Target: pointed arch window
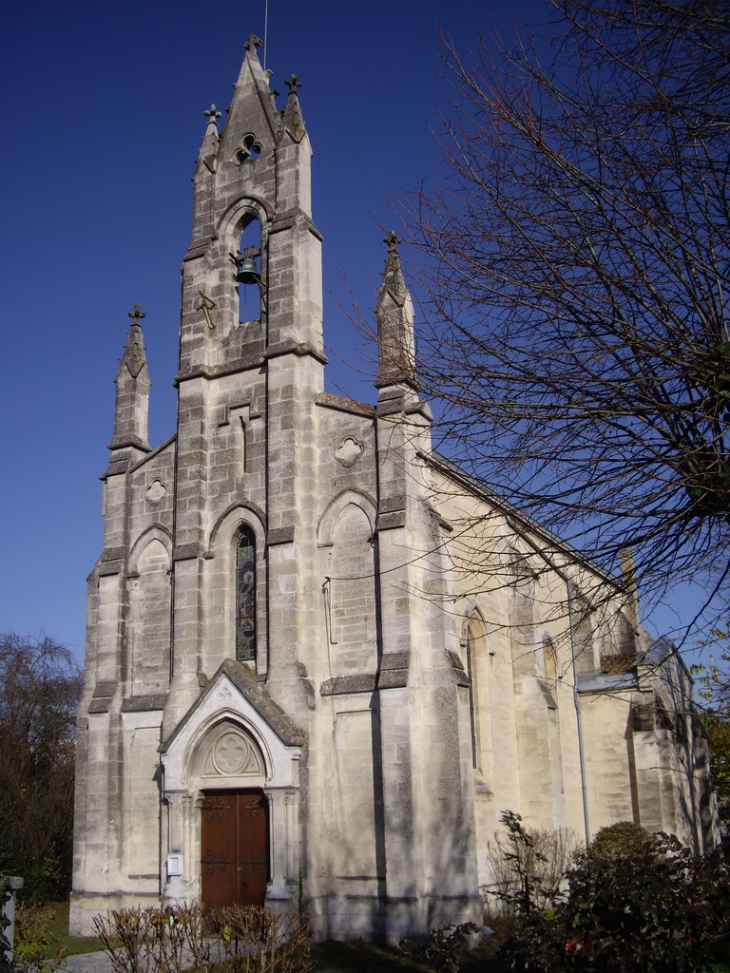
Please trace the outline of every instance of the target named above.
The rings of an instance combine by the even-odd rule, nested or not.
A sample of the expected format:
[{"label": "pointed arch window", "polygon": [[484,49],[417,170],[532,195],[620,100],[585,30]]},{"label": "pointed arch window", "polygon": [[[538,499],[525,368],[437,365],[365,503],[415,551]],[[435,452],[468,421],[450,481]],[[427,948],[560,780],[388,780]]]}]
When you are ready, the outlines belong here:
[{"label": "pointed arch window", "polygon": [[590,606],[582,597],[576,597],[574,601],[573,634],[576,668],[579,675],[592,675],[596,670],[594,654],[594,629]]},{"label": "pointed arch window", "polygon": [[546,638],[544,644],[544,656],[545,678],[547,687],[557,709],[558,687],[558,677],[557,658],[555,650],[551,640]]},{"label": "pointed arch window", "polygon": [[485,664],[485,651],[486,633],[484,624],[480,613],[476,609],[468,619],[466,644],[468,676],[470,680],[469,697],[473,766],[477,769],[481,769],[482,763],[482,742],[480,728],[480,670]]},{"label": "pointed arch window", "polygon": [[254,533],[250,527],[244,525],[239,536],[236,549],[235,583],[236,591],[236,660],[241,661],[254,661],[256,654],[256,554]]}]

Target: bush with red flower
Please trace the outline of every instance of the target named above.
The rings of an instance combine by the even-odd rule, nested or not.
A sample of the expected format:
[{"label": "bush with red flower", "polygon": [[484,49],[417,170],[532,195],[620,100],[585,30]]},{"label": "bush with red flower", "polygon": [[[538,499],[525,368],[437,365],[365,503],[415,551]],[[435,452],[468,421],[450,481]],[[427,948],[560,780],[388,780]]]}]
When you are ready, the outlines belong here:
[{"label": "bush with red flower", "polygon": [[514,932],[499,951],[508,969],[522,973],[548,973],[590,971],[606,973],[710,973],[714,964],[727,960],[730,943],[730,870],[720,850],[703,858],[695,858],[672,837],[663,834],[651,836],[630,851],[605,852],[605,842],[579,857],[567,876],[567,890],[552,908],[518,916]]}]

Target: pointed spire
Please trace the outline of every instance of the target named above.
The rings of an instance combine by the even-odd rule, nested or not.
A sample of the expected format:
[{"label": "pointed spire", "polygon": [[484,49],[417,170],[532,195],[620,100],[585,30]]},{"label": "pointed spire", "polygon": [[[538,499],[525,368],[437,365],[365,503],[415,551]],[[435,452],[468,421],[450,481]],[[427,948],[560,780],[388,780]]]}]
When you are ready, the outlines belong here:
[{"label": "pointed spire", "polygon": [[380,293],[382,298],[384,289],[388,290],[396,301],[402,304],[408,294],[397,247],[402,241],[392,229],[384,240],[387,245],[387,254]]},{"label": "pointed spire", "polygon": [[116,379],[116,396],[114,433],[109,449],[116,450],[131,446],[146,451],[150,450],[147,435],[148,404],[150,383],[141,327],[141,321],[145,316],[136,303],[132,312],[128,312],[132,322]]},{"label": "pointed spire", "polygon": [[204,115],[208,117],[208,122],[199,155],[199,160],[203,162],[211,173],[214,171],[216,158],[219,145],[219,136],[217,124],[217,119],[222,117],[222,113],[216,109],[216,104],[211,104],[210,108],[204,111]]},{"label": "pointed spire", "polygon": [[289,89],[289,93],[287,103],[282,114],[282,130],[287,130],[296,142],[300,141],[305,132],[305,125],[302,114],[297,89],[302,86],[295,74],[292,73],[291,77],[285,82]]},{"label": "pointed spire", "polygon": [[376,311],[379,353],[379,373],[375,385],[380,389],[395,385],[406,385],[415,390],[419,389],[415,373],[414,348],[414,317],[412,301],[405,282],[397,247],[401,240],[391,231],[384,240],[388,247]]},{"label": "pointed spire", "polygon": [[140,305],[136,303],[132,312],[128,312],[128,316],[132,318],[132,325],[128,335],[128,339],[121,362],[125,364],[131,376],[136,379],[146,363],[145,352],[140,322],[146,315],[140,309]]},{"label": "pointed spire", "polygon": [[262,42],[255,34],[251,34],[245,45],[246,50],[237,81],[234,85],[234,95],[230,108],[226,109],[228,117],[225,127],[220,137],[220,145],[217,156],[217,168],[230,162],[237,167],[248,158],[246,141],[251,138],[258,145],[258,152],[273,148],[278,121],[274,96],[269,87],[271,72],[263,70],[256,49]]}]

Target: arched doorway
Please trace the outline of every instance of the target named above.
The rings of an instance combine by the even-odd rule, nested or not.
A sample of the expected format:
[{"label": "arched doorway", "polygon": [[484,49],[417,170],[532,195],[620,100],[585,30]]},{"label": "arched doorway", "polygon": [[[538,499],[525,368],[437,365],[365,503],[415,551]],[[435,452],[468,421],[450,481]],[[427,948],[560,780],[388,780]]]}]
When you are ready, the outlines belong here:
[{"label": "arched doorway", "polygon": [[213,910],[230,905],[264,905],[269,877],[269,829],[268,800],[260,788],[225,790],[204,790],[201,808],[201,858],[202,900],[205,908]]},{"label": "arched doorway", "polygon": [[[305,737],[260,691],[256,675],[244,664],[227,659],[162,750],[164,811],[163,852],[167,864],[162,900],[165,905],[196,900],[209,906],[239,901],[238,867],[251,869],[246,879],[250,897],[276,908],[289,909],[296,901],[300,843],[299,806],[299,762]],[[267,823],[257,839],[246,825],[256,826]],[[247,833],[255,843],[252,847],[240,846]],[[224,835],[216,835],[215,822],[206,818],[209,810]],[[235,866],[236,882],[225,866]]]},{"label": "arched doorway", "polygon": [[264,905],[269,877],[269,801],[262,788],[265,778],[264,760],[258,745],[245,729],[231,719],[223,719],[208,730],[198,748],[197,763],[197,776],[200,782],[200,857],[201,899],[208,910],[233,905]]}]

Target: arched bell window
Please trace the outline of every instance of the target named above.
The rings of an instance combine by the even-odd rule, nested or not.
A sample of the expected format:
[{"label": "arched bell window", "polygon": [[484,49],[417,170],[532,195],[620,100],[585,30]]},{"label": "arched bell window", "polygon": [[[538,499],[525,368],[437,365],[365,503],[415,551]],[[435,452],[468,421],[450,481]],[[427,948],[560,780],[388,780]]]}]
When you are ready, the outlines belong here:
[{"label": "arched bell window", "polygon": [[241,661],[254,661],[256,654],[256,554],[254,533],[250,527],[244,526],[241,531],[237,542],[236,553],[235,583],[236,589],[236,660]]},{"label": "arched bell window", "polygon": [[250,218],[241,235],[238,252],[229,254],[235,267],[234,278],[238,286],[239,324],[260,320],[262,311],[265,311],[265,289],[263,278],[261,243],[261,228],[258,219]]}]

